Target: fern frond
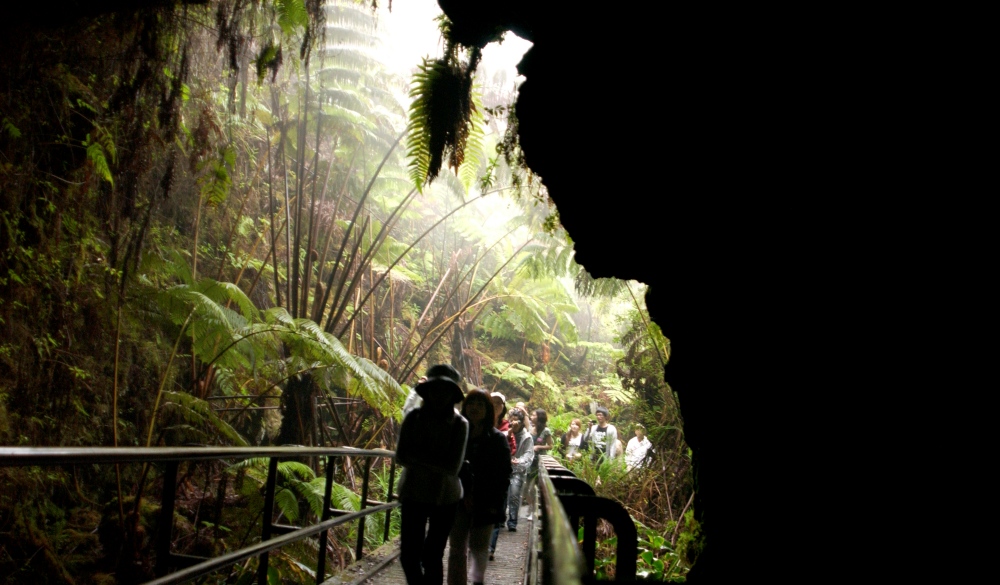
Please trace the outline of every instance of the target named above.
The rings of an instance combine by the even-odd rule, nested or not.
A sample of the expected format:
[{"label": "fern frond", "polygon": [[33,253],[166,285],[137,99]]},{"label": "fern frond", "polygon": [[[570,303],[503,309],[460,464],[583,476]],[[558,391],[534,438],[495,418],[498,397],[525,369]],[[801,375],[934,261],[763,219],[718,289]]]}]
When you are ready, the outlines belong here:
[{"label": "fern frond", "polygon": [[309,466],[297,461],[292,460],[280,461],[277,468],[280,475],[288,481],[295,480],[301,480],[310,481],[316,478],[314,470]]},{"label": "fern frond", "polygon": [[278,489],[274,496],[274,503],[282,514],[292,523],[298,522],[299,516],[299,503],[297,495],[290,488]]},{"label": "fern frond", "polygon": [[464,158],[457,170],[458,177],[467,192],[478,179],[484,162],[489,157],[484,147],[484,141],[486,134],[486,124],[481,94],[473,89],[471,96],[473,105],[471,115],[468,124],[468,135],[464,151]]},{"label": "fern frond", "polygon": [[247,441],[231,426],[216,415],[207,401],[201,400],[189,394],[163,390],[164,406],[172,405],[180,415],[190,422],[194,422],[203,426],[209,426],[237,446],[248,446]]}]

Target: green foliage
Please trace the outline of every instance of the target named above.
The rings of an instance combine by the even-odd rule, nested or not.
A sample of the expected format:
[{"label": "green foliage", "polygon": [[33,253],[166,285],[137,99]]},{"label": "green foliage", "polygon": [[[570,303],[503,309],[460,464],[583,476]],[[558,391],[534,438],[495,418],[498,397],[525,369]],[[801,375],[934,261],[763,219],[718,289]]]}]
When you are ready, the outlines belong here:
[{"label": "green foliage", "polygon": [[309,19],[309,15],[302,0],[277,0],[275,3],[278,15],[278,23],[285,35],[290,35],[298,28],[304,29],[310,24]]},{"label": "green foliage", "polygon": [[113,186],[114,182],[105,154],[105,150],[101,143],[94,141],[92,143],[89,133],[83,143],[87,151],[87,157],[93,165],[95,170],[99,176],[108,182]]},{"label": "green foliage", "polygon": [[216,207],[224,202],[232,185],[231,170],[236,165],[236,152],[230,144],[219,149],[218,157],[207,160],[202,166],[204,172],[198,180],[201,187],[201,193],[206,205],[210,207]]},{"label": "green foliage", "polygon": [[[211,4],[152,3],[135,13],[80,20],[56,43],[49,34],[26,40],[26,53],[12,56],[3,72],[11,89],[0,97],[0,322],[11,337],[0,344],[0,435],[10,444],[136,445],[150,433],[161,442],[240,445],[272,442],[282,421],[296,420],[287,398],[304,387],[308,398],[357,398],[334,435],[306,435],[302,442],[329,440],[392,447],[407,383],[430,363],[464,361],[471,380],[480,364],[484,385],[550,410],[550,425],[561,430],[593,401],[648,424],[651,437],[670,448],[672,466],[663,475],[682,487],[669,494],[678,511],[690,494],[686,450],[669,442],[681,437],[679,420],[651,421],[653,412],[675,413],[671,395],[655,377],[657,356],[638,322],[621,323],[620,349],[600,324],[592,336],[578,310],[595,299],[578,300],[570,283],[583,274],[538,179],[508,164],[517,157],[516,116],[510,115],[497,160],[484,161],[499,139],[483,118],[503,115],[481,80],[471,83],[478,56],[449,45],[445,60],[425,63],[412,85],[413,106],[408,110],[393,94],[405,82],[388,75],[368,50],[377,42],[375,22],[366,5],[295,0]],[[29,511],[17,530],[0,535],[8,566],[45,563],[56,573],[76,575],[79,554],[97,555],[84,521]],[[226,477],[230,482],[219,517],[178,518],[179,542],[233,547],[261,512],[266,463],[211,470],[204,486]],[[79,494],[71,493],[65,474],[36,471],[30,483],[14,483],[12,492],[37,494],[30,506],[43,511],[55,500],[85,507],[119,488],[113,471],[78,468]],[[291,522],[318,515],[325,480],[302,463],[282,462],[277,510]],[[527,184],[534,195],[509,202],[520,210],[505,226],[476,202],[449,216],[477,185],[483,193]],[[311,544],[273,554],[268,579],[301,582],[310,578]],[[315,301],[340,286],[345,319],[354,319],[339,336],[324,331],[331,304],[315,310]],[[356,510],[358,497],[346,472],[332,486],[336,507]],[[325,30],[325,46],[306,71],[303,51],[285,51],[292,40],[313,47]],[[379,544],[385,518],[381,514],[366,521],[367,544]],[[623,484],[639,480],[595,467],[590,477]],[[410,162],[398,151],[385,155],[405,124]],[[348,526],[334,531],[334,548],[354,549]],[[388,471],[373,470],[373,491],[385,494]],[[138,471],[122,469],[122,491],[139,484]],[[392,217],[415,183],[425,193]],[[445,163],[458,174],[447,173],[430,189],[428,185]],[[178,507],[190,511],[211,508],[191,499]],[[219,408],[223,405],[266,405],[270,410]],[[8,518],[15,503],[10,495],[0,510]],[[388,234],[381,246],[372,237],[384,226]],[[219,33],[205,46],[205,24]],[[254,571],[252,561],[239,569],[240,579]],[[213,43],[227,58],[209,59]],[[134,557],[148,562],[149,550],[136,550]],[[287,293],[296,286],[297,311]],[[398,534],[398,512],[389,531]]]},{"label": "green foliage", "polygon": [[638,553],[636,577],[647,581],[666,582],[684,582],[687,569],[680,554],[676,551],[670,540],[671,533],[660,534],[639,523],[638,528],[640,533],[637,549]]},{"label": "green foliage", "polygon": [[[165,391],[163,408],[165,412],[172,413],[183,422],[186,428],[194,430],[200,434],[203,443],[209,443],[219,436],[228,440],[235,446],[248,446],[247,441],[233,428],[214,413],[209,403],[188,394],[177,392]],[[181,444],[187,441],[174,441]],[[179,424],[172,428],[179,428]]]},{"label": "green foliage", "polygon": [[[444,160],[457,172],[462,167],[471,137],[473,153],[482,147],[478,126],[484,119],[481,112],[481,106],[473,96],[472,77],[481,55],[478,49],[473,49],[467,62],[461,62],[455,50],[442,59],[433,60],[424,59],[413,77],[411,93],[410,120],[407,129],[407,154],[410,159],[410,178],[420,191],[438,175]],[[467,171],[464,178],[472,179]],[[467,188],[472,183],[463,181]]]}]

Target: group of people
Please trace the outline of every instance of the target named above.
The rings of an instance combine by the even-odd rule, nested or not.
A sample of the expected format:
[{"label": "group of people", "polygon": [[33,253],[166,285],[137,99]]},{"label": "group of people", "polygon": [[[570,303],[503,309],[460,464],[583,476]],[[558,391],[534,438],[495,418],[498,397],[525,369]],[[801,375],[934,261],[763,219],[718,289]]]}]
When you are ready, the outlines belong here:
[{"label": "group of people", "polygon": [[[560,438],[566,459],[572,460],[582,458],[585,452],[589,451],[593,460],[597,461],[601,458],[614,459],[621,455],[623,450],[617,429],[610,421],[610,412],[604,407],[597,407],[595,417],[584,431],[582,419],[577,418],[573,419],[568,429]],[[646,428],[638,422],[634,427],[634,435],[624,449],[624,457],[627,469],[631,470],[643,465],[653,446],[645,434]]]},{"label": "group of people", "polygon": [[[470,567],[472,583],[483,584],[488,562],[493,559],[501,528],[506,524],[508,531],[516,531],[522,499],[526,499],[529,519],[535,507],[534,479],[538,473],[538,455],[552,450],[554,442],[546,411],[538,408],[529,414],[522,402],[508,409],[504,394],[475,389],[463,394],[460,375],[451,365],[432,365],[407,400],[396,449],[396,461],[402,468],[398,490],[401,505],[400,560],[408,585],[444,583],[443,555],[445,546],[450,542],[447,581],[449,585],[466,584]],[[622,448],[607,408],[597,407],[596,418],[583,432],[581,419],[575,419],[561,439],[568,458],[576,458],[589,449],[595,457],[617,457]],[[640,465],[650,445],[640,424],[625,451],[627,465]]]}]

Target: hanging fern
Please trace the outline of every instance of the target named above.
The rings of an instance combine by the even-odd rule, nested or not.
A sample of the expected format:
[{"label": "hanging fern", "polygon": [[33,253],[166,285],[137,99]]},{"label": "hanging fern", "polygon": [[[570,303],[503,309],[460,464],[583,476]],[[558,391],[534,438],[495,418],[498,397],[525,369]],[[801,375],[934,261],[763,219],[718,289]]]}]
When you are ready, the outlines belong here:
[{"label": "hanging fern", "polygon": [[471,92],[472,110],[468,126],[469,131],[464,149],[464,157],[461,165],[457,169],[458,176],[467,193],[480,175],[480,170],[487,156],[484,146],[484,141],[486,134],[486,121],[483,113],[484,109],[480,93],[475,90]]},{"label": "hanging fern", "polygon": [[443,162],[447,157],[449,166],[457,172],[461,168],[465,158],[469,139],[474,131],[476,113],[482,120],[481,103],[478,108],[472,92],[472,75],[481,57],[480,49],[472,48],[467,64],[457,58],[457,51],[451,50],[446,57],[436,60],[423,60],[413,78],[413,85],[410,95],[413,100],[410,110],[410,120],[407,127],[408,145],[407,154],[411,159],[409,167],[411,179],[416,187],[422,192],[424,185],[431,182],[440,172]]}]

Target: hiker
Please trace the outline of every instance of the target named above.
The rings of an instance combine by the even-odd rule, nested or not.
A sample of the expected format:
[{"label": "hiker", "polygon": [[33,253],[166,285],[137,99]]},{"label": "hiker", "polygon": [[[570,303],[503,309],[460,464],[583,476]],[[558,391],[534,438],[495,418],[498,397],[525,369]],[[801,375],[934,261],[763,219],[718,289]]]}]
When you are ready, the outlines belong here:
[{"label": "hiker", "polygon": [[495,414],[494,427],[498,429],[507,438],[511,455],[516,452],[516,445],[514,436],[510,431],[509,423],[506,417],[508,413],[505,396],[497,391],[490,394],[493,405]]},{"label": "hiker", "polygon": [[582,440],[583,438],[582,428],[583,424],[580,418],[573,418],[568,430],[561,436],[561,444],[564,450],[565,457],[569,462],[582,457],[582,452],[586,447]]},{"label": "hiker", "polygon": [[408,413],[402,423],[396,448],[396,461],[402,468],[398,491],[401,507],[400,562],[409,585],[439,585],[443,583],[443,552],[456,517],[457,506],[464,492],[458,475],[463,465],[469,432],[468,422],[453,407],[465,398],[459,385],[461,378],[457,371],[449,365],[435,365],[428,370],[427,379],[415,388],[422,401],[421,406]]},{"label": "hiker", "polygon": [[533,440],[525,428],[525,413],[519,409],[513,409],[508,416],[508,419],[517,444],[517,449],[511,461],[513,467],[508,495],[508,510],[507,525],[508,531],[515,532],[517,524],[521,500],[521,492],[525,479],[526,474],[534,457]]},{"label": "hiker", "polygon": [[[510,427],[507,418],[507,409],[505,396],[497,391],[490,394],[494,406],[495,420],[494,427],[504,434],[507,439],[511,457],[515,454],[517,445],[516,446],[514,434],[510,432]],[[489,561],[494,560],[496,546],[499,537],[499,533],[505,518],[495,523],[490,539],[489,548]],[[507,484],[509,485],[510,478],[508,475]],[[506,495],[505,500],[504,508],[506,511]]]},{"label": "hiker", "polygon": [[[411,411],[421,406],[422,400],[416,391],[416,387],[410,389],[402,410],[402,414],[404,418]],[[427,376],[422,376],[417,380],[417,386],[427,380]]]},{"label": "hiker", "polygon": [[625,459],[627,470],[630,471],[642,465],[652,445],[648,438],[645,435],[645,427],[640,423],[636,423],[634,430],[635,436],[629,440],[628,444],[625,450]]},{"label": "hiker", "polygon": [[542,409],[536,409],[530,418],[535,431],[532,435],[534,455],[526,481],[527,491],[527,518],[532,520],[536,504],[535,497],[535,482],[538,475],[539,456],[551,450],[553,446],[553,438],[550,430],[547,426],[547,412]]},{"label": "hiker", "polygon": [[592,449],[592,459],[596,461],[603,456],[609,459],[615,458],[619,452],[617,431],[616,427],[609,423],[610,414],[607,408],[601,406],[596,409],[596,420],[591,421],[583,439]]},{"label": "hiker", "polygon": [[490,537],[495,523],[502,521],[506,515],[505,506],[511,472],[511,458],[506,437],[496,428],[492,400],[485,391],[476,389],[469,392],[463,404],[462,413],[469,423],[469,434],[465,452],[472,475],[471,481],[463,481],[464,493],[449,538],[450,543],[447,581],[449,585],[465,585],[467,581],[467,565],[471,556],[471,579],[474,584],[481,585],[484,581]]}]

